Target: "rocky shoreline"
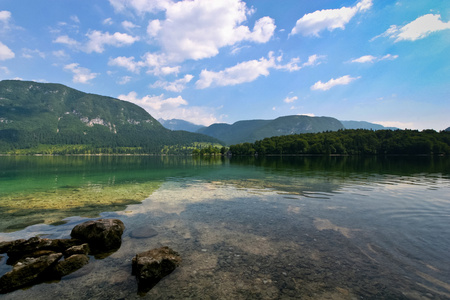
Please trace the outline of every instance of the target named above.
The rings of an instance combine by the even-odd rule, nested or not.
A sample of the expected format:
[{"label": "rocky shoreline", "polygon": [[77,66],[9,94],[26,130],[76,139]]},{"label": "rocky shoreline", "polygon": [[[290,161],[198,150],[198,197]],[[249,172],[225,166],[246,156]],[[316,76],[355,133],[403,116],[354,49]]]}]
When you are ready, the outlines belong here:
[{"label": "rocky shoreline", "polygon": [[[105,257],[119,249],[122,241],[122,235],[125,229],[123,222],[117,219],[100,219],[85,222],[74,227],[71,233],[71,239],[49,239],[37,237],[33,237],[27,240],[22,239],[6,242],[0,242],[0,253],[8,254],[7,264],[13,266],[12,270],[3,275],[0,279],[0,295],[41,283],[58,280],[78,270],[89,263],[89,256],[92,255],[97,258]],[[157,248],[136,255],[133,259],[133,275],[136,276],[140,293],[147,292],[165,276],[171,273],[181,262],[181,258],[178,253],[167,247]]]}]

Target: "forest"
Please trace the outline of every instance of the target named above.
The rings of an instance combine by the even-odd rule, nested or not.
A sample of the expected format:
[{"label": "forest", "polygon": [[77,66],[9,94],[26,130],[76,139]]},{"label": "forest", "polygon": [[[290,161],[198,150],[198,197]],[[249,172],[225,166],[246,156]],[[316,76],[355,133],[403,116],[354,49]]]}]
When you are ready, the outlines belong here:
[{"label": "forest", "polygon": [[361,129],[355,129],[353,130],[342,130],[330,132],[298,134],[272,137],[257,141],[253,143],[243,143],[230,146],[230,152],[234,155],[446,155],[450,154],[450,132],[446,131],[437,132],[433,130],[425,130],[421,131],[415,130],[380,130],[376,131]]}]

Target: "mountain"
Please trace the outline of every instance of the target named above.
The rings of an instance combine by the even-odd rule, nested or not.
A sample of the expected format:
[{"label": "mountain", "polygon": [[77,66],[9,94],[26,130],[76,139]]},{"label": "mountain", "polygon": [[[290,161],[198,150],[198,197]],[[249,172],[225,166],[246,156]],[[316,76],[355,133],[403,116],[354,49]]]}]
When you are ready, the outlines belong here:
[{"label": "mountain", "polygon": [[449,127],[444,130],[445,131],[450,131],[450,127]]},{"label": "mountain", "polygon": [[179,145],[189,145],[196,142],[218,143],[218,140],[204,135],[182,131],[171,131],[165,128],[142,108],[132,103],[109,97],[85,93],[60,84],[44,83],[10,80],[0,81],[0,151],[4,152],[10,150],[36,147],[42,144],[55,145],[88,145],[95,148],[139,147],[143,152],[150,153],[159,152],[164,146]]},{"label": "mountain", "polygon": [[400,128],[392,127],[385,127],[379,124],[371,123],[363,121],[340,121],[346,129],[360,129],[379,130],[397,130]]},{"label": "mountain", "polygon": [[166,128],[172,130],[182,130],[190,132],[196,132],[200,129],[206,126],[201,125],[198,125],[184,120],[178,119],[169,119],[171,120],[158,119],[159,122]]},{"label": "mountain", "polygon": [[213,124],[209,126],[198,130],[197,132],[214,137],[223,141],[228,145],[261,140],[268,137],[304,133],[314,133],[326,131],[335,131],[345,128],[337,119],[329,117],[314,117],[294,115],[281,117],[273,120],[249,120],[237,122],[231,125],[221,123]]}]

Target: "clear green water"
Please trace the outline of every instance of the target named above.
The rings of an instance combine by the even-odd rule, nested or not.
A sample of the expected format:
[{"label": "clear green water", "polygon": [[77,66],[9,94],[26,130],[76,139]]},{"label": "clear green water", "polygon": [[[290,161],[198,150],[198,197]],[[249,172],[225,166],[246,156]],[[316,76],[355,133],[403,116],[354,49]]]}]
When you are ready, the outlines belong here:
[{"label": "clear green water", "polygon": [[[373,158],[327,157],[200,159],[180,157],[0,157],[0,241],[27,238],[38,235],[54,238],[67,238],[75,225],[88,219],[100,217],[120,218],[125,224],[122,247],[109,257],[97,260],[92,257],[89,265],[58,282],[42,284],[1,296],[5,299],[143,299],[402,299],[450,299],[450,160],[446,158],[407,157]],[[183,264],[145,295],[138,295],[135,279],[131,274],[131,259],[137,253],[165,245],[172,247],[183,256]],[[151,228],[159,234],[149,238],[133,238],[133,231],[143,226]],[[3,257],[0,264],[0,275],[10,270]]]}]

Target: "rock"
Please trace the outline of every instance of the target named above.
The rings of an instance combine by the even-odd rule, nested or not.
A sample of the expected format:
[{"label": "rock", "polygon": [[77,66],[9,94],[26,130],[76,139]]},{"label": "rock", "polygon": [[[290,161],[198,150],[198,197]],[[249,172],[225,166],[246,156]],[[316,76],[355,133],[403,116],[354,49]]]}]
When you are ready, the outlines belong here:
[{"label": "rock", "polygon": [[18,263],[14,265],[13,270],[7,273],[0,278],[0,293],[7,293],[26,286],[32,285],[32,284],[44,281],[48,278],[49,271],[54,267],[63,255],[60,253],[55,253],[53,254],[41,256],[37,258],[28,258],[23,261]]},{"label": "rock", "polygon": [[85,254],[75,254],[63,260],[58,262],[58,263],[52,271],[52,277],[57,278],[61,278],[76,271],[81,268],[85,265],[89,263],[89,257]]},{"label": "rock", "polygon": [[164,277],[170,274],[181,262],[181,258],[178,253],[168,247],[162,247],[157,249],[153,249],[136,255],[132,261],[132,274],[136,276],[138,284],[138,288],[140,292],[147,292],[152,288]]},{"label": "rock", "polygon": [[71,236],[76,239],[79,239],[85,242],[89,243],[90,249],[94,252],[106,252],[116,250],[120,247],[122,239],[122,235],[125,228],[123,222],[117,219],[98,219],[100,220],[88,221],[83,223],[76,226],[72,229]]},{"label": "rock", "polygon": [[139,239],[144,238],[149,238],[158,235],[158,232],[152,228],[148,226],[141,226],[143,227],[139,227],[131,231],[130,236],[130,237]]},{"label": "rock", "polygon": [[81,243],[80,241],[72,239],[45,239],[38,237],[33,237],[27,240],[18,240],[11,242],[7,251],[8,256],[9,258],[7,262],[8,264],[12,265],[25,257],[38,257],[42,255],[47,255],[52,252],[57,253],[63,252],[70,247]]},{"label": "rock", "polygon": [[85,254],[85,255],[89,254],[90,248],[89,250],[89,245],[86,243],[85,243],[81,245],[76,245],[69,248],[65,250],[64,255],[66,258],[76,254]]},{"label": "rock", "polygon": [[0,253],[5,253],[9,252],[11,248],[18,244],[22,243],[26,241],[25,239],[21,239],[17,240],[4,242],[0,242]]}]

